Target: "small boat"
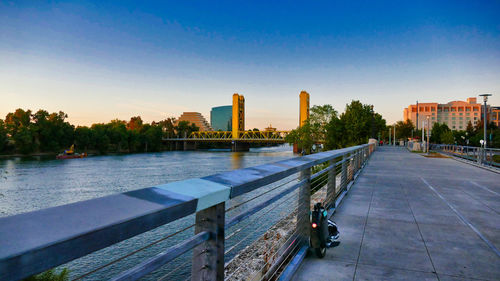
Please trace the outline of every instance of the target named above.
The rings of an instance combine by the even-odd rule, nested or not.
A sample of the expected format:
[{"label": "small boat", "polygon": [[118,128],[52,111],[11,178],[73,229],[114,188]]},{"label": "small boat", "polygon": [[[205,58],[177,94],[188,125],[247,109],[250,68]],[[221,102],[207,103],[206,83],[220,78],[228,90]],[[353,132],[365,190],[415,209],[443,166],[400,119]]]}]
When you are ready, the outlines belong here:
[{"label": "small boat", "polygon": [[64,153],[61,153],[56,156],[56,159],[69,159],[82,158],[87,157],[87,153],[75,153],[74,150],[74,146],[73,144],[70,148],[70,149],[64,151]]}]

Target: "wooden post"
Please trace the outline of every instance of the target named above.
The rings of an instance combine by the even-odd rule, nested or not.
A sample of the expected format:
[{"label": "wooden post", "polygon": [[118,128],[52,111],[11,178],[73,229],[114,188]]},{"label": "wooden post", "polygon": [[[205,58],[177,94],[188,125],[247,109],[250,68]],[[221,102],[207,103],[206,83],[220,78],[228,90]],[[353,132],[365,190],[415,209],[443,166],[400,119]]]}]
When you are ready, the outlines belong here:
[{"label": "wooden post", "polygon": [[225,219],[225,203],[223,202],[216,205],[198,212],[196,214],[195,234],[204,231],[209,231],[213,234],[212,238],[193,249],[192,269],[191,280],[195,281],[210,280],[224,280],[224,245],[225,237],[224,233]]},{"label": "wooden post", "polygon": [[309,241],[310,229],[310,215],[309,217],[310,209],[311,185],[310,176],[311,178],[311,169],[309,168],[300,172],[299,180],[303,180],[306,179],[306,182],[300,187],[297,217],[297,231],[303,243],[307,243]]},{"label": "wooden post", "polygon": [[336,192],[336,164],[335,160],[331,160],[330,159],[329,164],[331,168],[328,172],[327,190],[326,199],[326,207],[330,207],[334,200]]}]

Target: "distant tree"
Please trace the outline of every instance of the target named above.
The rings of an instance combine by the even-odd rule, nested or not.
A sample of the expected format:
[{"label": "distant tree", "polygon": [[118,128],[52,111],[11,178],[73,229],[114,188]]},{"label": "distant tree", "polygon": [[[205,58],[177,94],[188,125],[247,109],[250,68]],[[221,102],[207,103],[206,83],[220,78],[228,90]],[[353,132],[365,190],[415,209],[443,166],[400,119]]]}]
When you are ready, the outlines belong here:
[{"label": "distant tree", "polygon": [[312,133],[318,141],[324,141],[327,136],[327,126],[331,121],[332,119],[337,118],[337,112],[331,105],[327,104],[326,105],[316,106],[311,107],[310,112],[309,123],[311,127]]},{"label": "distant tree", "polygon": [[305,151],[306,155],[311,153],[312,145],[315,143],[313,130],[311,125],[308,120],[301,126],[289,132],[289,134],[285,137],[285,141],[290,144],[297,144],[299,148]]},{"label": "distant tree", "polygon": [[121,152],[123,149],[128,150],[128,139],[129,135],[128,135],[126,126],[126,122],[118,119],[114,119],[110,123],[106,124],[108,125],[107,134],[110,140],[110,143],[114,145],[117,152]]},{"label": "distant tree", "polygon": [[443,135],[446,131],[447,132],[451,131],[448,126],[444,123],[442,123],[436,122],[438,123],[434,123],[432,128],[431,130],[431,134],[430,141],[434,143],[442,143],[443,141]]},{"label": "distant tree", "polygon": [[255,131],[258,132],[260,130],[257,128],[255,128],[251,131]]},{"label": "distant tree", "polygon": [[110,139],[107,134],[107,127],[106,125],[101,123],[102,124],[93,124],[91,127],[92,132],[92,136],[91,141],[95,149],[99,151],[99,153],[104,154],[108,152],[109,152]]},{"label": "distant tree", "polygon": [[130,121],[127,124],[127,129],[132,130],[141,130],[142,126],[143,126],[143,122],[141,117],[139,116],[134,116],[136,117],[131,117]]},{"label": "distant tree", "polygon": [[199,128],[193,123],[190,124],[188,121],[180,121],[175,128],[175,130],[177,134],[178,137],[188,137],[191,133],[195,131],[199,131]]},{"label": "distant tree", "polygon": [[341,114],[340,119],[343,123],[345,128],[344,132],[345,146],[356,145],[366,143],[371,136],[372,126],[373,121],[374,133],[377,134],[383,130],[385,130],[386,122],[379,113],[372,113],[372,105],[364,104],[354,99],[350,104],[346,105],[345,112]]},{"label": "distant tree", "polygon": [[471,136],[474,134],[474,127],[471,121],[469,120],[466,127],[466,131],[470,137]]},{"label": "distant tree", "polygon": [[412,132],[414,131],[414,127],[413,123],[409,120],[405,120],[407,121],[400,121],[396,122],[395,126],[396,128],[396,138],[399,139],[407,139],[412,137]]},{"label": "distant tree", "polygon": [[20,127],[24,127],[27,128],[30,126],[31,120],[31,110],[15,109],[17,110],[13,113],[8,113],[5,119],[5,124],[7,131],[8,134],[12,136],[12,137],[16,135]]},{"label": "distant tree", "polygon": [[168,118],[163,120],[157,123],[162,128],[163,134],[166,137],[173,137],[175,134],[175,124],[176,120],[174,117],[170,117]]},{"label": "distant tree", "polygon": [[446,144],[453,144],[454,142],[454,138],[453,134],[451,130],[449,130],[444,132],[443,132],[441,136],[440,137],[441,143]]},{"label": "distant tree", "polygon": [[5,150],[7,146],[8,139],[7,132],[4,121],[1,118],[0,121],[0,153],[5,151]]},{"label": "distant tree", "polygon": [[77,149],[81,150],[86,151],[91,147],[92,143],[91,144],[92,137],[92,133],[91,129],[85,126],[78,126],[75,130],[74,136],[74,140],[76,148]]},{"label": "distant tree", "polygon": [[34,138],[32,132],[29,127],[22,126],[16,129],[16,131],[17,131],[13,138],[15,145],[16,150],[21,153],[24,154],[28,154],[33,152],[37,150],[36,144],[34,142]]}]

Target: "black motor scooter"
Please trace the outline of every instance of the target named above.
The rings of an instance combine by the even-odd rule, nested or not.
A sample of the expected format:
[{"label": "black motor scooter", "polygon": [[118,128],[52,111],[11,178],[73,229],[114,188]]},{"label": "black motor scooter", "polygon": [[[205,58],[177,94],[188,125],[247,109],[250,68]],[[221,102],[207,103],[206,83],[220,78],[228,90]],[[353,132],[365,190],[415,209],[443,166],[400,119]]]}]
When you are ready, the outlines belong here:
[{"label": "black motor scooter", "polygon": [[339,236],[339,232],[336,224],[332,221],[328,219],[328,214],[327,210],[323,207],[321,203],[316,203],[311,214],[311,226],[310,245],[314,250],[316,254],[319,258],[323,258],[326,254],[326,249],[329,247],[335,247],[341,243],[337,240]]}]

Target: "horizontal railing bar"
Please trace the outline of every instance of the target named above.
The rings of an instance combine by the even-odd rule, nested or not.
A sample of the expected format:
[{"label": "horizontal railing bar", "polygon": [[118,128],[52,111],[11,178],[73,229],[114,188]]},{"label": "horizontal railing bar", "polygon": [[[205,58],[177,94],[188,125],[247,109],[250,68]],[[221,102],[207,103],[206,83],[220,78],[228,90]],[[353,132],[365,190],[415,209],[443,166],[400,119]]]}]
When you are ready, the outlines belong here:
[{"label": "horizontal railing bar", "polygon": [[311,181],[324,174],[335,167],[335,165],[332,165],[316,173],[311,176]]},{"label": "horizontal railing bar", "polygon": [[225,229],[227,229],[233,226],[247,218],[270,204],[274,203],[275,202],[284,196],[292,192],[302,185],[308,180],[306,179],[300,181],[292,186],[286,189],[280,193],[265,201],[234,217],[229,220],[225,225]]},{"label": "horizontal railing bar", "polygon": [[214,182],[231,187],[231,193],[230,198],[233,198],[256,189],[260,187],[282,179],[290,175],[311,167],[333,159],[361,148],[368,145],[360,145],[358,146],[331,151],[318,153],[301,157],[298,157],[277,162],[223,173],[205,177],[202,179]]},{"label": "horizontal railing bar", "polygon": [[170,261],[199,245],[205,241],[209,240],[213,234],[209,232],[205,231],[206,232],[201,232],[178,244],[169,248],[165,251],[160,253],[154,257],[149,259],[126,271],[109,280],[114,281],[123,281],[136,280],[158,269]]}]

